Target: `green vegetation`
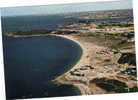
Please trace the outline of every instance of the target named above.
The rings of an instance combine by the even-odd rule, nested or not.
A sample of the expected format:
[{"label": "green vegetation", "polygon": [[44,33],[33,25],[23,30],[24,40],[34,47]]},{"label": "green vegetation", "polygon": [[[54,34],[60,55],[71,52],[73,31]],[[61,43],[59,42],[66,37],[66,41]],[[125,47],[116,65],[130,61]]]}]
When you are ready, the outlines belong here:
[{"label": "green vegetation", "polygon": [[111,92],[109,91],[113,91],[117,93],[122,93],[133,92],[137,92],[138,90],[138,88],[134,86],[135,87],[129,88],[127,85],[127,84],[118,80],[103,78],[96,78],[90,81],[92,82],[90,83],[94,83],[101,88],[105,90]]},{"label": "green vegetation", "polygon": [[27,31],[19,31],[15,32],[15,35],[32,35],[45,34],[49,34],[53,31],[51,30],[29,30]]},{"label": "green vegetation", "polygon": [[10,32],[6,33],[6,35],[10,37],[19,36],[29,36],[40,35],[44,35],[57,34],[63,34],[61,35],[66,34],[76,34],[77,32],[76,31],[68,30],[28,30],[24,31]]}]

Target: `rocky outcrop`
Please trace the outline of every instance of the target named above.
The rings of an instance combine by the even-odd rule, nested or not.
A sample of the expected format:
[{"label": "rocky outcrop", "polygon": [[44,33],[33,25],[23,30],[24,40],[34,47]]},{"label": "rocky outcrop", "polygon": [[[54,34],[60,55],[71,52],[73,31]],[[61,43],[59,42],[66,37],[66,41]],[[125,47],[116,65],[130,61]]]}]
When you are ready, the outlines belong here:
[{"label": "rocky outcrop", "polygon": [[137,76],[137,72],[136,68],[128,68],[125,70],[121,72],[124,74],[131,75],[136,77]]},{"label": "rocky outcrop", "polygon": [[120,35],[123,37],[127,37],[129,39],[134,37],[134,33],[125,33]]},{"label": "rocky outcrop", "polygon": [[119,51],[114,49],[104,49],[106,50],[97,51],[96,54],[101,54],[105,55],[110,54],[115,54],[119,53]]},{"label": "rocky outcrop", "polygon": [[133,65],[136,66],[136,55],[132,53],[123,53],[119,59],[118,62],[119,64],[123,64],[128,63],[129,65]]},{"label": "rocky outcrop", "polygon": [[119,45],[123,45],[121,44],[127,43],[127,40],[122,40],[117,44]]},{"label": "rocky outcrop", "polygon": [[122,82],[118,80],[105,78],[96,78],[92,80],[89,82],[94,83],[99,87],[109,92],[114,91],[112,92],[120,93],[135,92],[137,92],[138,90],[138,88],[137,87],[133,87],[129,88],[126,83]]},{"label": "rocky outcrop", "polygon": [[93,70],[94,68],[92,66],[86,65],[84,66],[79,67],[81,68],[75,69],[72,71],[70,71],[70,74],[73,76],[84,77],[85,75],[83,71],[89,70]]}]

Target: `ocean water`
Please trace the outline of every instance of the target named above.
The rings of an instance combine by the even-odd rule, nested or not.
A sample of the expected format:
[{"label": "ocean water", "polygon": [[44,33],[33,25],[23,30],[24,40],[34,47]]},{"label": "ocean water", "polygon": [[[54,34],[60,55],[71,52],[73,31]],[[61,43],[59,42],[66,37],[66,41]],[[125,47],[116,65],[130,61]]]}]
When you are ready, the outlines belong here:
[{"label": "ocean water", "polygon": [[57,29],[59,25],[70,23],[74,23],[78,21],[78,19],[76,18],[66,18],[65,16],[53,15],[43,16],[45,15],[41,16],[18,16],[6,17],[2,17],[2,28],[3,26],[2,31],[5,32],[11,32],[23,30],[38,29]]},{"label": "ocean water", "polygon": [[[63,38],[55,36],[39,37],[17,38],[12,38],[5,35],[6,32],[13,32],[22,30],[41,29],[55,29],[59,28],[60,25],[65,24],[74,23],[79,21],[83,21],[85,19],[78,19],[74,17],[70,17],[70,18],[63,16],[54,15],[51,15],[47,16],[22,16],[6,17],[2,17],[3,44],[4,54],[4,64],[5,74],[6,94],[7,100],[9,99],[22,98],[31,98],[52,97],[67,96],[80,95],[80,91],[74,87],[73,86],[65,85],[57,85],[52,82],[52,80],[69,70],[74,65],[78,62],[83,52],[80,46],[76,43],[70,40]],[[120,22],[126,20],[126,21],[132,19],[130,15],[128,17],[105,19],[89,19],[89,21],[94,22]]]},{"label": "ocean water", "polygon": [[2,19],[3,40],[4,58],[5,79],[6,89],[6,94],[7,100],[12,99],[19,98],[17,99],[26,98],[31,98],[52,97],[67,96],[80,95],[80,91],[75,88],[75,87],[67,85],[57,85],[52,82],[53,79],[67,71],[72,68],[72,66],[76,64],[80,58],[82,54],[82,50],[80,46],[76,43],[70,40],[56,36],[37,37],[19,38],[13,38],[5,36],[5,32],[9,32],[22,30],[39,29],[54,29],[58,28],[58,25],[73,21],[75,19],[68,19],[59,17],[51,16],[19,16],[17,17],[7,17]]}]

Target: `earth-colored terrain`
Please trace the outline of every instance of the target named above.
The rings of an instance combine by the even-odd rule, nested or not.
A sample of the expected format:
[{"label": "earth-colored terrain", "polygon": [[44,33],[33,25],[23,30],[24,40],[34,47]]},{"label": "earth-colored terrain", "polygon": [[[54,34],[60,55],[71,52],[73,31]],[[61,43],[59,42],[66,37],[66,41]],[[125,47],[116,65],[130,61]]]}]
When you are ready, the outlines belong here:
[{"label": "earth-colored terrain", "polygon": [[[88,19],[92,19],[115,18],[121,18],[127,16],[133,16],[131,10],[126,10],[124,11],[111,11],[105,12],[103,17],[103,12],[98,12],[97,16],[93,17],[92,14],[79,16],[79,17],[84,20],[77,23],[62,25],[61,24],[62,29],[54,30],[23,31],[17,32],[13,32],[7,33],[7,36],[14,37],[19,37],[38,36],[55,35],[67,38],[72,40],[76,42],[80,45],[83,50],[83,52],[82,56],[79,61],[72,69],[60,76],[53,80],[56,84],[59,84],[72,85],[76,87],[80,90],[82,95],[99,94],[116,93],[120,93],[137,92],[138,90],[137,82],[136,61],[135,44],[134,31],[133,18],[131,18],[126,21],[111,22],[105,21],[92,22]],[[39,33],[37,34],[32,34],[35,32]],[[68,17],[72,17],[73,15],[71,16],[65,16]],[[64,28],[64,27],[69,27],[65,29]],[[47,33],[49,34],[44,34]]]},{"label": "earth-colored terrain", "polygon": [[137,90],[137,86],[136,67],[135,60],[134,48],[128,49],[124,47],[126,49],[121,49],[120,46],[117,49],[113,48],[109,48],[114,44],[114,46],[116,42],[114,40],[113,44],[112,44],[110,40],[106,40],[100,39],[96,37],[87,37],[83,37],[76,35],[61,35],[59,36],[65,37],[72,40],[76,42],[81,46],[83,50],[83,54],[80,60],[71,70],[59,77],[54,80],[56,83],[63,84],[67,84],[76,86],[80,90],[83,95],[96,94],[114,93],[127,92],[136,92]]}]

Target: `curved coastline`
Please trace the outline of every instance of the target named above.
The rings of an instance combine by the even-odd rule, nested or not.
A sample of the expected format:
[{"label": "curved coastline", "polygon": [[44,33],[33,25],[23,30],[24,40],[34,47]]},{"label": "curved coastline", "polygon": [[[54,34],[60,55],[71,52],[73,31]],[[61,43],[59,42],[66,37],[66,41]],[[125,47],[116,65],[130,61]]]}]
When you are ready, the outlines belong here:
[{"label": "curved coastline", "polygon": [[52,81],[56,84],[71,85],[75,87],[76,87],[76,89],[80,91],[81,94],[79,95],[84,94],[86,93],[83,93],[83,89],[82,91],[80,87],[79,89],[76,85],[72,84],[69,83],[71,82],[67,82],[63,80],[63,77],[69,77],[69,75],[70,77],[69,72],[77,68],[79,68],[79,66],[84,65],[85,65],[85,62],[87,62],[87,59],[85,59],[85,56],[88,55],[88,52],[85,46],[85,45],[82,44],[81,41],[78,41],[77,38],[76,39],[74,35],[67,35],[53,34],[41,35],[37,34],[39,35],[24,35],[22,36],[18,35],[14,35],[10,36],[6,35],[9,37],[18,38],[36,37],[45,36],[55,36],[67,39],[77,44],[81,49],[81,55],[79,55],[79,58],[78,56],[77,61],[73,61],[75,62],[71,65],[70,64],[70,69],[69,69],[64,72],[59,76],[55,77],[54,81],[53,79]]},{"label": "curved coastline", "polygon": [[[81,56],[81,50],[79,49],[81,49],[79,45],[75,42],[66,38],[61,37],[57,36],[53,36],[55,35],[51,36],[50,34],[50,37],[57,37],[56,38],[53,38],[53,39],[57,40],[55,39],[58,38],[56,39],[60,39],[64,40],[60,42],[62,43],[58,42],[56,42],[62,44],[63,42],[65,45],[66,42],[66,41],[72,44],[68,45],[66,44],[65,47],[67,45],[68,49],[69,49],[73,50],[72,53],[74,50],[72,49],[74,49],[77,51],[73,53],[75,54],[73,55],[77,55],[75,56],[72,55],[71,57],[72,61],[71,59],[70,62],[68,65],[66,64],[67,63],[63,64],[68,66],[62,67],[61,66],[60,74],[58,70],[55,70],[56,69],[56,67],[52,70],[54,70],[59,73],[55,75],[57,75],[56,77],[54,74],[52,78],[51,76],[51,80],[49,81],[51,81],[57,77],[63,74],[72,68],[80,58]],[[30,37],[29,35],[27,39],[26,37],[28,36],[24,37],[23,37],[20,39],[20,37],[15,37],[17,38],[13,37],[7,37],[6,39],[21,40],[22,41],[25,39],[29,40],[34,38],[36,37]],[[76,89],[72,91],[77,91],[77,94],[76,92],[72,92],[76,95],[79,94],[80,96],[80,92],[76,87],[74,88]],[[60,45],[60,47],[61,49],[59,50],[62,50],[62,46],[64,46],[64,45]],[[42,79],[46,79],[48,78],[43,75],[44,78]],[[70,86],[74,87],[75,86],[70,85],[67,85],[67,87]],[[42,36],[42,37],[39,38],[47,39],[46,38]],[[56,86],[57,85],[53,83],[55,82],[50,82],[52,83]],[[39,71],[35,69],[35,73],[37,71]],[[62,60],[60,60],[64,62],[61,63],[63,63],[65,62]],[[68,93],[71,95],[74,95],[72,94]],[[36,39],[38,39],[37,36]],[[46,52],[45,49],[44,52]],[[68,52],[67,52],[67,53],[71,54]],[[54,90],[53,88],[52,92]],[[57,46],[59,47],[58,44]],[[50,39],[51,39],[51,38],[48,38]],[[66,95],[68,95],[67,93]],[[58,85],[57,86],[58,88]],[[70,90],[71,92],[71,89]]]},{"label": "curved coastline", "polygon": [[[72,70],[76,68],[76,65],[77,67],[80,63],[83,64],[81,62],[83,61],[86,54],[86,50],[84,46],[81,42],[76,39],[78,38],[76,38],[72,35],[55,35],[54,33],[54,36],[58,36],[64,38],[71,40],[76,43],[81,47],[82,51],[82,56],[81,56],[79,61],[74,65],[75,66],[71,68],[73,69],[71,69],[67,72],[65,74]],[[57,78],[56,78],[57,80],[60,76]],[[61,76],[62,76],[62,75],[61,74]]]},{"label": "curved coastline", "polygon": [[80,48],[81,46],[83,53],[82,51],[82,55],[79,61],[69,70],[65,73],[61,75],[52,81],[55,82],[57,84],[74,85],[73,86],[75,87],[80,91],[81,95],[85,95],[88,93],[84,90],[83,89],[87,88],[84,86],[80,86],[81,84],[80,85],[78,84],[67,81],[66,79],[69,79],[70,81],[70,72],[74,70],[75,69],[80,68],[82,66],[89,65],[89,62],[86,58],[87,54],[88,56],[89,49],[86,48],[88,47],[81,42],[82,41],[77,40],[77,38],[75,36],[71,35],[55,35],[58,36],[71,40],[75,42],[79,45],[80,45]]},{"label": "curved coastline", "polygon": [[[99,78],[106,75],[104,74],[107,74],[107,77],[113,74],[103,73],[104,68],[101,70],[99,66],[101,66],[102,65],[98,64],[97,65],[98,61],[96,52],[99,51],[105,50],[108,48],[104,46],[100,46],[91,42],[82,41],[81,38],[80,38],[75,35],[57,35],[71,40],[75,42],[80,45],[83,51],[83,53],[79,61],[69,70],[65,73],[53,80],[54,83],[59,84],[67,85],[71,85],[75,87],[79,90],[81,95],[85,95],[100,94],[107,94],[107,91],[104,90],[96,86],[95,84],[91,83],[91,80],[94,78]],[[85,68],[88,67],[88,69],[84,71],[87,71],[85,72],[86,76],[80,71],[81,68],[83,72],[83,67],[84,68]],[[72,75],[72,71],[73,72],[77,70],[78,71],[78,75],[82,75],[83,76]],[[98,58],[100,59],[101,57],[99,56]],[[87,74],[88,72],[90,74]]]},{"label": "curved coastline", "polygon": [[[81,48],[83,52],[82,51],[82,55],[78,61],[74,64],[70,65],[70,69],[69,69],[59,76],[55,77],[56,78],[52,80],[53,82],[53,83],[61,85],[67,85],[74,86],[80,93],[80,95],[86,95],[99,94],[103,94],[116,93],[113,91],[106,91],[105,89],[101,88],[94,83],[94,80],[99,79],[99,80],[103,78],[104,76],[106,79],[113,80],[125,81],[117,77],[123,77],[119,75],[116,73],[120,73],[120,71],[123,70],[124,66],[121,65],[117,63],[117,62],[120,57],[121,53],[113,53],[117,51],[105,45],[102,44],[102,39],[97,40],[97,37],[91,37],[88,41],[88,38],[86,37],[81,37],[77,35],[73,34],[67,35],[69,34],[62,34],[64,35],[58,34],[50,34],[48,35],[54,36],[58,36],[72,41],[78,44]],[[111,61],[110,62],[106,62],[107,59],[111,59]],[[40,36],[48,36],[46,35],[37,35]],[[135,81],[133,83],[134,85],[137,84]],[[27,37],[33,37],[31,36],[24,36]],[[19,37],[14,37],[17,38]],[[119,69],[121,68],[121,70]]]},{"label": "curved coastline", "polygon": [[[91,41],[89,42],[81,40],[83,38],[78,37],[75,35],[57,35],[68,39],[69,39],[79,44],[81,47],[83,51],[82,57],[80,59],[77,63],[77,64],[72,67],[69,71],[58,77],[54,80],[53,81],[58,84],[72,85],[74,86],[80,91],[81,95],[86,95],[99,94],[103,94],[116,93],[116,91],[107,91],[107,90],[100,87],[96,84],[93,81],[102,79],[101,80],[105,78],[109,80],[114,80],[118,82],[125,82],[125,80],[121,79],[122,76],[117,74],[124,68],[124,66],[117,63],[119,58],[121,57],[121,53],[114,53],[115,51],[107,46],[105,45],[100,45],[100,43],[98,40],[99,45]],[[100,54],[98,53],[102,51],[105,51],[109,53],[107,54]],[[137,85],[137,83],[136,81],[132,81],[129,83],[136,85]],[[110,63],[105,61],[105,59],[111,59]],[[84,69],[86,68],[85,66],[89,67],[88,69]],[[128,76],[125,76],[126,80]],[[126,83],[123,84],[127,84],[127,81]],[[122,89],[121,87],[120,91]],[[115,86],[114,84],[113,86]]]},{"label": "curved coastline", "polygon": [[[70,69],[69,69],[59,76],[58,76],[54,78],[56,79],[52,80],[55,84],[70,85],[74,86],[75,87],[80,91],[80,95],[83,95],[88,94],[89,90],[87,91],[85,91],[85,88],[87,88],[85,85],[81,86],[83,85],[78,82],[77,83],[79,84],[76,84],[76,82],[73,82],[73,83],[69,80],[71,79],[72,81],[70,74],[70,72],[74,70],[74,69],[81,68],[81,66],[90,65],[90,61],[86,58],[89,53],[91,49],[91,48],[88,47],[92,44],[93,44],[94,47],[94,44],[93,43],[90,43],[90,45],[85,44],[85,42],[81,41],[79,41],[77,37],[74,35],[67,35],[53,34],[41,35],[37,34],[39,35],[22,35],[24,36],[17,35],[13,35],[8,37],[19,38],[33,37],[48,36],[56,36],[70,40],[77,44],[82,49],[82,53],[80,57],[77,58],[79,58],[77,62],[76,60],[75,63],[74,62],[71,66],[70,64]],[[67,81],[68,80],[70,81]]]}]

